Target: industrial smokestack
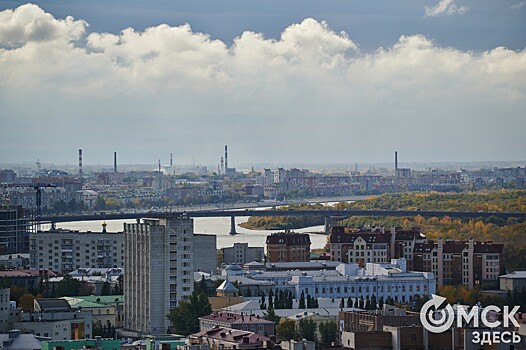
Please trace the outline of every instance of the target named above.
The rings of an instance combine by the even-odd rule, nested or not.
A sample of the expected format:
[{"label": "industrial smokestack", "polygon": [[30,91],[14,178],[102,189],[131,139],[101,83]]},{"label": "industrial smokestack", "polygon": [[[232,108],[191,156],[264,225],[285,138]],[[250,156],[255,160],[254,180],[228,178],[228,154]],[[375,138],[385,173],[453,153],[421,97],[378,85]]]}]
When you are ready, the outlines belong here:
[{"label": "industrial smokestack", "polygon": [[161,162],[159,158],[158,163],[158,171],[161,172]]},{"label": "industrial smokestack", "polygon": [[398,168],[398,162],[397,155],[397,151],[395,151],[395,175],[396,175]]},{"label": "industrial smokestack", "polygon": [[224,159],[225,158],[221,157],[220,162],[220,174],[224,174]]},{"label": "industrial smokestack", "polygon": [[117,152],[114,152],[114,173],[117,173]]},{"label": "industrial smokestack", "polygon": [[225,174],[228,170],[228,164],[227,145],[225,145],[225,154],[224,158],[225,164]]},{"label": "industrial smokestack", "polygon": [[82,149],[79,149],[79,177],[82,177],[83,176],[82,163]]},{"label": "industrial smokestack", "polygon": [[173,156],[171,152],[170,155],[170,168],[173,168]]}]

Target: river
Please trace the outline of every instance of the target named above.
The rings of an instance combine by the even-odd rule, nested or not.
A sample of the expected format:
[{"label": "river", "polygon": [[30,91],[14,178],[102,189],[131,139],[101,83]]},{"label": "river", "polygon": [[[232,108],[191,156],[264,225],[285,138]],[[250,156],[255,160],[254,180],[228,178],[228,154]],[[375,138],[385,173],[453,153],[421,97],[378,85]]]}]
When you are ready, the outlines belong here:
[{"label": "river", "polygon": [[[239,224],[247,221],[249,218],[241,217],[236,217],[237,230],[237,235],[230,235],[230,218],[212,218],[194,218],[194,232],[201,234],[213,234],[217,236],[217,248],[229,247],[238,242],[248,242],[250,247],[261,246],[265,246],[266,237],[273,232],[278,232],[278,230],[251,230],[240,227]],[[79,221],[77,222],[58,223],[55,227],[82,231],[100,232],[102,229],[102,221]],[[327,236],[323,234],[324,226],[317,226],[294,230],[294,232],[309,232],[311,240],[311,249],[323,248],[326,242]],[[107,222],[107,232],[116,232],[123,231],[123,224],[137,222],[134,220],[112,220]],[[49,225],[42,225],[43,230],[49,229]]]},{"label": "river", "polygon": [[[209,217],[211,218],[194,218],[194,233],[205,234],[213,234],[217,236],[217,248],[231,247],[236,242],[248,243],[250,247],[261,246],[265,246],[267,236],[272,233],[280,231],[278,230],[251,230],[240,227],[239,224],[246,222],[249,219],[245,217],[236,217],[236,235],[230,235],[230,217],[221,218]],[[327,236],[324,232],[324,226],[321,225],[294,230],[296,232],[309,233],[311,241],[311,249],[320,249],[324,247],[327,240]],[[55,227],[82,231],[100,232],[102,229],[102,221],[79,221],[75,222],[58,223]],[[107,232],[118,232],[123,231],[123,223],[134,223],[136,220],[112,220],[107,222]],[[45,230],[49,229],[50,225],[43,225],[41,229]],[[326,202],[325,205],[331,205],[337,202]],[[268,209],[259,207],[254,210],[261,210]]]}]

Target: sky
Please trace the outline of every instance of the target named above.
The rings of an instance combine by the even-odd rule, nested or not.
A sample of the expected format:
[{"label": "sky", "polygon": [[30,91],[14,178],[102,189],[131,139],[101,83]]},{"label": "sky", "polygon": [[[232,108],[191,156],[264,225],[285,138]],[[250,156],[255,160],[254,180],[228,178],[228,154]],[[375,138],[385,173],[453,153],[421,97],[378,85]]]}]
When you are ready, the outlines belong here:
[{"label": "sky", "polygon": [[0,163],[41,162],[64,164],[77,162],[78,149],[83,148],[84,164],[111,164],[114,150],[119,154],[119,163],[144,164],[168,163],[171,152],[176,164],[218,165],[225,144],[229,145],[229,164],[370,163],[390,161],[396,149],[402,162],[524,161],[526,157],[526,0],[394,0],[390,1],[368,0],[92,0],[47,0],[30,3],[2,0],[0,4]]}]

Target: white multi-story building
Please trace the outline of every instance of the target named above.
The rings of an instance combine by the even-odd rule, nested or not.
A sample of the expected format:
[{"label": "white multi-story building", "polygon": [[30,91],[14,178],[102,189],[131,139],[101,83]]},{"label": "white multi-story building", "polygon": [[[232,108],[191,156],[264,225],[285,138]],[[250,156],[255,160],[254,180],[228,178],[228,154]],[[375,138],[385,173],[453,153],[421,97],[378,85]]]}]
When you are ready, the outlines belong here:
[{"label": "white multi-story building", "polygon": [[125,252],[124,267],[125,273],[124,280],[125,314],[124,329],[140,334],[165,334],[171,326],[166,316],[172,308],[176,307],[179,300],[189,297],[193,290],[193,219],[185,216],[159,219],[146,219],[141,223],[124,225],[124,240]]},{"label": "white multi-story building", "polygon": [[409,302],[414,295],[430,295],[436,293],[436,282],[434,274],[429,272],[421,272],[407,271],[405,259],[394,259],[391,264],[382,264],[368,263],[365,269],[360,269],[357,264],[343,264],[338,267],[339,276],[315,276],[305,273],[301,275],[292,276],[290,284],[294,286],[296,298],[302,294],[318,298],[346,298],[350,297],[354,299],[362,297],[365,299],[374,295],[378,299],[382,297],[385,300],[390,297],[403,303]]},{"label": "white multi-story building", "polygon": [[122,232],[112,233],[106,232],[104,224],[101,232],[82,232],[71,230],[65,230],[61,229],[46,231],[40,231],[30,234],[30,267],[36,269],[50,269],[57,272],[66,273],[81,268],[121,268],[123,264],[124,249]]}]

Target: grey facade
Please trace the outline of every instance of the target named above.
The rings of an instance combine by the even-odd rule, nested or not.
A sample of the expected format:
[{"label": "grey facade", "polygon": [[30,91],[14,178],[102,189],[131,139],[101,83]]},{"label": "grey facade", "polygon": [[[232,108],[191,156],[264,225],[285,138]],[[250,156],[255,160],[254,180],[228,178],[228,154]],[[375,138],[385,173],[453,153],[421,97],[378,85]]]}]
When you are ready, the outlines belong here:
[{"label": "grey facade", "polygon": [[193,219],[184,216],[161,219],[145,219],[141,224],[125,224],[124,233],[125,256],[124,261],[124,284],[125,312],[124,329],[140,334],[166,334],[171,326],[166,316],[171,308],[175,308],[179,300],[189,297],[193,290]]},{"label": "grey facade", "polygon": [[194,234],[193,240],[193,248],[194,270],[195,272],[199,271],[209,273],[216,273],[217,257],[217,239],[216,235],[202,234]]},{"label": "grey facade", "polygon": [[82,232],[70,230],[53,230],[51,231],[41,231],[30,234],[30,267],[36,269],[50,269],[57,272],[66,273],[81,268],[119,268],[123,267],[123,260],[124,251],[123,236],[122,232],[117,233],[97,232]]},{"label": "grey facade", "polygon": [[25,253],[29,252],[29,235],[31,228],[29,219],[30,215],[29,211],[19,206],[12,206],[0,208],[0,254],[4,254]]},{"label": "grey facade", "polygon": [[248,247],[248,243],[234,243],[233,247],[222,248],[223,254],[223,262],[227,264],[244,264],[255,261],[262,262],[264,261],[264,247]]}]

